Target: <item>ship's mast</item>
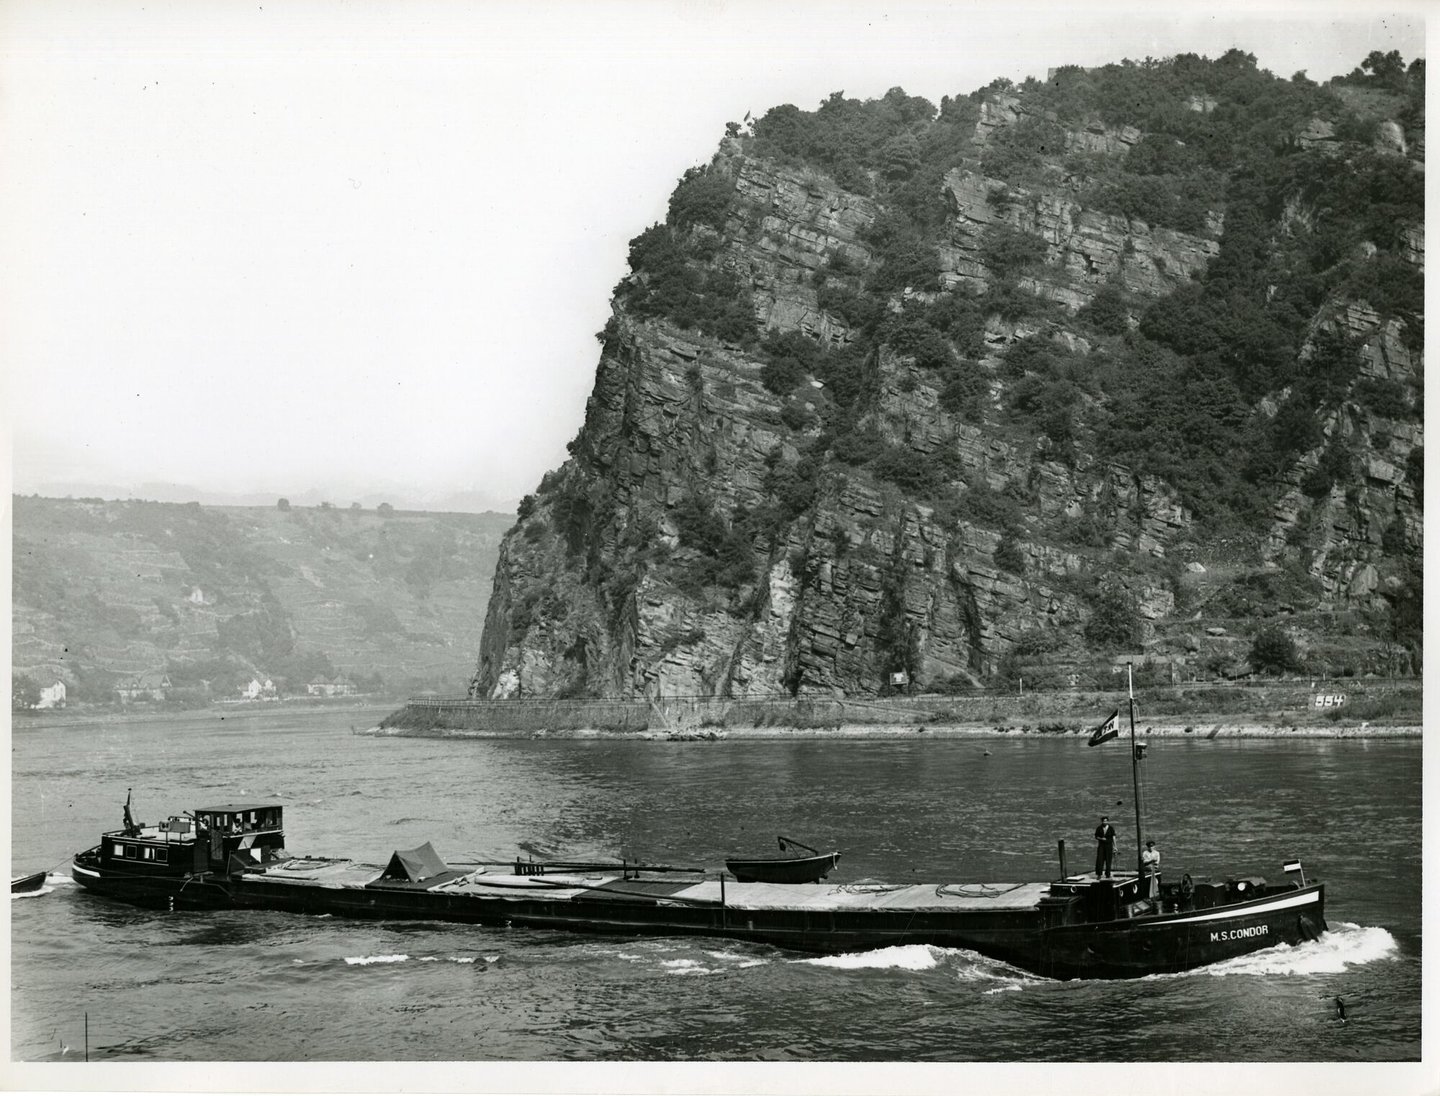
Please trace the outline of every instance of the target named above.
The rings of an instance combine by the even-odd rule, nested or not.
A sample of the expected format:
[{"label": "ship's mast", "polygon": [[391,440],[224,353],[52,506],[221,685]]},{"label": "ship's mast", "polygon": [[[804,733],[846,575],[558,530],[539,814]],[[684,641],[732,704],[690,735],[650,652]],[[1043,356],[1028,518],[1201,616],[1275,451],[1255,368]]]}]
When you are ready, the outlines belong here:
[{"label": "ship's mast", "polygon": [[1133,663],[1127,663],[1127,679],[1129,699],[1130,738],[1136,826],[1137,873],[1143,875],[1143,808],[1141,786],[1139,779],[1140,752],[1137,746],[1135,735],[1135,703],[1133,685]]}]

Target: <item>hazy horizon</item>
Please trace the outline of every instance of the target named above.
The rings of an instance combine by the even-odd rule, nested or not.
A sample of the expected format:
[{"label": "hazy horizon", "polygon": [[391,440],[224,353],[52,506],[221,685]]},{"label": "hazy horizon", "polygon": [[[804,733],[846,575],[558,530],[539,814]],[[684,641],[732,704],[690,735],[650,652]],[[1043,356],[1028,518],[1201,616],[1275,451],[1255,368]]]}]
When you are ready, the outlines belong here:
[{"label": "hazy horizon", "polygon": [[585,412],[612,288],[626,272],[628,241],[663,216],[674,181],[689,167],[708,161],[729,123],[789,101],[810,110],[833,91],[870,99],[897,85],[937,103],[1005,76],[1018,81],[1054,66],[1245,49],[1279,77],[1304,69],[1317,81],[1351,70],[1374,48],[1424,55],[1423,18],[1363,7],[1310,5],[1287,16],[1252,15],[1241,5],[1167,8],[957,5],[568,3],[297,5],[280,8],[121,2],[100,4],[13,3],[0,10],[5,101],[0,129],[12,154],[0,178],[0,234],[11,246],[3,278],[6,405],[11,408],[12,490],[27,494],[85,485],[143,497],[144,485],[193,489],[197,496],[327,497],[338,506],[377,497],[402,507],[461,496],[503,512],[562,461]]},{"label": "hazy horizon", "polygon": [[492,513],[513,514],[519,500],[497,499],[483,492],[458,490],[426,493],[409,490],[331,490],[313,487],[280,493],[213,490],[186,483],[150,481],[130,485],[81,481],[53,481],[31,490],[12,489],[12,495],[64,500],[144,501],[168,503],[197,502],[205,506],[235,507],[276,506],[282,499],[296,507],[318,507],[328,503],[338,509],[346,509],[356,504],[368,510],[387,503],[398,510],[434,512]]}]

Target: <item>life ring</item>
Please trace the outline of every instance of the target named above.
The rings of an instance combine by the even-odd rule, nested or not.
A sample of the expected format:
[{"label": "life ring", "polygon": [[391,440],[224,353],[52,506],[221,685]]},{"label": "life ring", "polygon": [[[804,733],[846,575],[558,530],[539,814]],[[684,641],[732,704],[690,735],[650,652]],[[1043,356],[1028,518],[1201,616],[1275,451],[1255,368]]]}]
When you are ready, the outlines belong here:
[{"label": "life ring", "polygon": [[1188,900],[1193,894],[1194,888],[1194,884],[1190,875],[1187,873],[1182,876],[1180,883],[1180,894],[1182,898]]}]

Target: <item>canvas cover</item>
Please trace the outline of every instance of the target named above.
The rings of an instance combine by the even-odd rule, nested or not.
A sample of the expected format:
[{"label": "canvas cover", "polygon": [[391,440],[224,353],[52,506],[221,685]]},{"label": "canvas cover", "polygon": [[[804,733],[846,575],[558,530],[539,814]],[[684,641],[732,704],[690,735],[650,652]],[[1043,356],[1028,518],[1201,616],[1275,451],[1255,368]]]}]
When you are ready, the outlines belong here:
[{"label": "canvas cover", "polygon": [[381,875],[382,879],[403,879],[416,882],[431,878],[450,870],[428,841],[415,849],[394,851],[385,870]]}]

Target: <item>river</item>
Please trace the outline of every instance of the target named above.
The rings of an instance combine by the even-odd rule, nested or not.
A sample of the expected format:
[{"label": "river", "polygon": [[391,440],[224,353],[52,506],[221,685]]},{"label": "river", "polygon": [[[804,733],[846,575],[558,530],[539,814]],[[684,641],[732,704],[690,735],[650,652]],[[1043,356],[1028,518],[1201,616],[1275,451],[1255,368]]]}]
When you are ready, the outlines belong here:
[{"label": "river", "polygon": [[[12,897],[12,1059],[28,1062],[162,1062],[1416,1062],[1421,1040],[1421,746],[1418,740],[1155,740],[1143,789],[1168,876],[1279,875],[1283,858],[1301,857],[1308,875],[1326,879],[1329,932],[1319,940],[1183,975],[1104,984],[1048,982],[968,952],[916,946],[818,959],[716,939],[613,939],[435,923],[363,923],[293,914],[145,912],[87,894],[58,874],[37,897]],[[1125,742],[1088,749],[1080,739],[1017,738],[675,742],[403,739],[354,735],[366,714],[278,712],[229,718],[15,727],[12,738],[13,872],[53,866],[118,826],[127,788],[142,821],[220,802],[273,798],[285,806],[289,850],[383,862],[392,850],[431,841],[444,858],[501,860],[523,853],[718,865],[728,853],[770,854],[779,833],[844,854],[832,880],[1033,880],[1055,876],[1058,837],[1083,867],[1098,814],[1119,822],[1121,863],[1133,854],[1134,820]]]}]

